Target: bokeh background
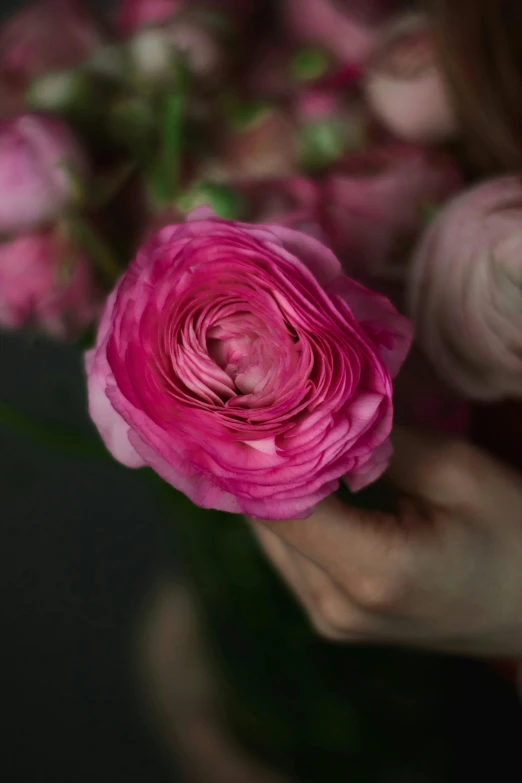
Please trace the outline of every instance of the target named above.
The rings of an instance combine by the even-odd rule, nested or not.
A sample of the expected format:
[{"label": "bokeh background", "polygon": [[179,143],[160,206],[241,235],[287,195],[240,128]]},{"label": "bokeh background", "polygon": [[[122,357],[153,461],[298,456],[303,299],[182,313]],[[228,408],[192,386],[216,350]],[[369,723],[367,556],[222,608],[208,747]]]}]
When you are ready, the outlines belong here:
[{"label": "bokeh background", "polygon": [[[23,421],[7,426],[0,415],[0,684],[1,688],[0,775],[5,781],[96,781],[100,783],[160,783],[178,780],[176,769],[151,726],[137,680],[136,652],[146,609],[158,576],[166,567],[177,568],[168,531],[168,513],[143,476],[102,458],[88,459],[57,453],[23,433]],[[448,717],[453,744],[454,780],[522,781],[522,713],[515,694],[492,668],[480,662],[449,661],[447,685],[451,708]],[[27,415],[95,437],[87,416],[81,361],[77,350],[39,340],[31,341],[10,335],[0,335],[0,399]],[[24,3],[2,1],[0,11],[2,18]]]}]

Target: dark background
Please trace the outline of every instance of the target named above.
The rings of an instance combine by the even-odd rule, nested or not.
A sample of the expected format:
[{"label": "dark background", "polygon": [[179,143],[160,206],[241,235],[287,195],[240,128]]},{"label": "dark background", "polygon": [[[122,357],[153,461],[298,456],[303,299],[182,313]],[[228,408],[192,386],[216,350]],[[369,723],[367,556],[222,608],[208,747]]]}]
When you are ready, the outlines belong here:
[{"label": "dark background", "polygon": [[[136,681],[134,651],[145,604],[171,547],[166,546],[168,519],[155,493],[139,472],[129,471],[108,460],[89,460],[63,456],[0,424],[0,728],[0,779],[10,781],[97,781],[101,783],[163,783],[176,777],[146,720]],[[455,780],[522,781],[522,718],[515,694],[484,664],[456,660],[451,664],[448,686],[452,697],[451,726],[454,739]],[[87,416],[80,354],[76,349],[0,334],[0,398],[27,414],[93,433]],[[3,1],[0,5],[0,16],[23,4]]]}]

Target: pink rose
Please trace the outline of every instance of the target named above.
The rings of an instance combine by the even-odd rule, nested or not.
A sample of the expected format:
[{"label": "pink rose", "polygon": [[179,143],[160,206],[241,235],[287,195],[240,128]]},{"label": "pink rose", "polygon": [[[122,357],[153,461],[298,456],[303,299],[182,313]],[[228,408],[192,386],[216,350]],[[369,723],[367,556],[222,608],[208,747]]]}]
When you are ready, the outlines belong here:
[{"label": "pink rose", "polygon": [[24,93],[33,80],[49,73],[72,69],[86,60],[102,45],[103,39],[91,16],[83,5],[76,0],[40,0],[10,18],[0,29],[0,91],[4,98],[3,115],[23,110]]},{"label": "pink rose", "polygon": [[408,250],[417,237],[433,207],[439,205],[461,188],[462,180],[451,158],[441,153],[407,145],[393,144],[350,155],[326,179],[323,194],[325,230],[334,249],[351,263],[365,279],[380,278],[391,280],[402,280],[406,273],[405,261]]},{"label": "pink rose", "polygon": [[433,37],[427,21],[422,15],[411,14],[398,20],[383,32],[369,61],[365,84],[367,99],[376,116],[386,128],[400,138],[412,142],[439,142],[455,134],[456,126],[447,91],[438,63]]},{"label": "pink rose", "polygon": [[184,225],[167,226],[141,250],[109,298],[99,330],[96,347],[87,356],[90,413],[111,453],[129,468],[148,465],[199,505],[269,519],[284,519],[305,516],[344,479],[354,491],[374,481],[385,468],[391,452],[388,438],[392,422],[392,379],[407,353],[411,337],[410,324],[384,299],[343,276],[337,259],[324,245],[303,234],[278,226],[260,226],[219,220],[205,207],[192,214]]},{"label": "pink rose", "polygon": [[281,0],[283,22],[289,38],[297,42],[321,46],[334,55],[342,62],[355,63],[364,63],[374,48],[377,25],[394,4],[383,0]]},{"label": "pink rose", "polygon": [[488,181],[460,195],[447,206],[423,237],[413,261],[409,283],[411,310],[418,332],[418,339],[437,370],[452,386],[471,399],[493,401],[511,397],[522,398],[522,184],[518,176],[508,176]]},{"label": "pink rose", "polygon": [[47,116],[32,114],[25,114],[0,122],[0,232],[7,233],[30,230],[43,223],[54,220],[63,212],[72,201],[75,194],[76,178],[80,179],[86,173],[87,165],[82,148],[71,132],[58,120]]},{"label": "pink rose", "polygon": [[63,339],[76,336],[93,322],[99,308],[99,297],[94,284],[90,266],[86,258],[72,246],[58,228],[43,232],[28,234],[0,244],[0,325],[7,329],[36,328],[54,337]]}]

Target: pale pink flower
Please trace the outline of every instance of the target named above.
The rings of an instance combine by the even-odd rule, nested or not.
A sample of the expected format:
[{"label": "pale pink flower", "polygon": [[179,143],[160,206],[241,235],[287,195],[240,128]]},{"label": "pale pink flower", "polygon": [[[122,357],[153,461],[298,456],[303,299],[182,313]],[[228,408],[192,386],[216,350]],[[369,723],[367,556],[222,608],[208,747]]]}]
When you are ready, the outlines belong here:
[{"label": "pale pink flower", "polygon": [[519,176],[507,176],[487,181],[460,195],[445,208],[423,237],[412,263],[410,281],[410,303],[419,341],[438,372],[455,388],[470,399],[490,401],[522,397],[522,184]]},{"label": "pale pink flower", "polygon": [[142,248],[108,300],[95,347],[87,356],[90,413],[111,453],[128,467],[149,466],[198,505],[268,519],[284,519],[307,516],[318,502],[336,489],[341,476],[354,491],[377,479],[386,467],[392,449],[388,438],[392,423],[392,377],[397,373],[411,342],[411,326],[385,299],[343,276],[339,262],[325,246],[308,236],[280,226],[264,226],[219,220],[205,207],[193,213],[185,224],[168,226]]},{"label": "pale pink flower", "polygon": [[48,116],[35,114],[24,114],[0,122],[0,232],[9,233],[30,230],[61,215],[71,203],[76,193],[76,188],[87,172],[87,163],[82,147],[68,128],[59,120]]},{"label": "pale pink flower", "polygon": [[412,14],[401,18],[383,31],[368,65],[365,81],[365,91],[371,109],[387,129],[403,140],[413,142],[437,142],[447,139],[456,133],[456,123],[450,103],[446,86],[438,61],[433,35],[426,18],[421,15]]}]

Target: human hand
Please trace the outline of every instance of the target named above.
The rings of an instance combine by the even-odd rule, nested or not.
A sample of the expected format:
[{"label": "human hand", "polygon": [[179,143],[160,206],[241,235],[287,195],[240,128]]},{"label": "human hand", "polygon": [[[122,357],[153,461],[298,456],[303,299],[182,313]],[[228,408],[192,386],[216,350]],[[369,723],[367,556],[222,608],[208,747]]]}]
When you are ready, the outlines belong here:
[{"label": "human hand", "polygon": [[334,640],[379,642],[422,647],[461,654],[522,657],[522,476],[467,443],[400,428],[394,435],[395,454],[386,477],[398,494],[396,514],[350,508],[333,496],[324,501],[309,519],[279,522],[252,521],[253,530],[267,555],[300,601],[319,634]]}]

